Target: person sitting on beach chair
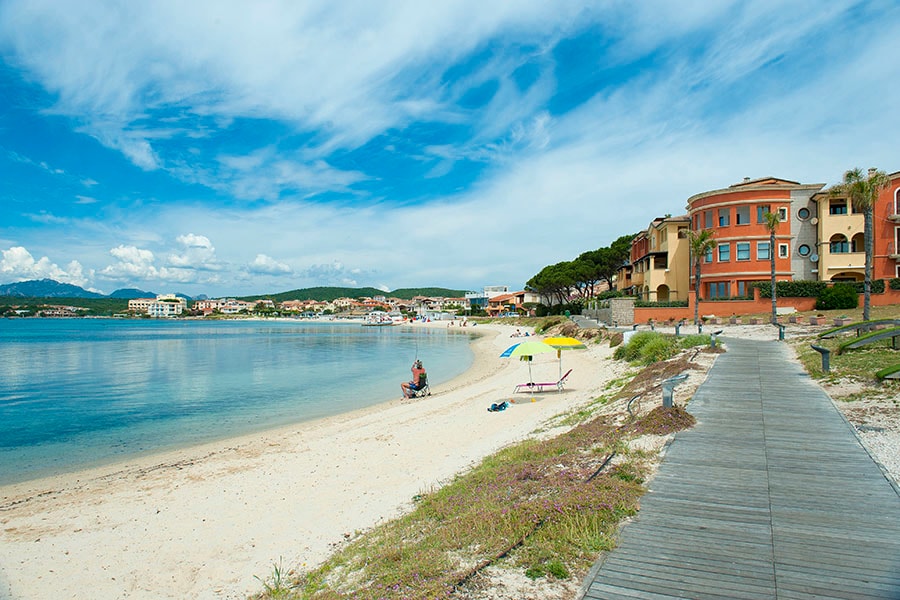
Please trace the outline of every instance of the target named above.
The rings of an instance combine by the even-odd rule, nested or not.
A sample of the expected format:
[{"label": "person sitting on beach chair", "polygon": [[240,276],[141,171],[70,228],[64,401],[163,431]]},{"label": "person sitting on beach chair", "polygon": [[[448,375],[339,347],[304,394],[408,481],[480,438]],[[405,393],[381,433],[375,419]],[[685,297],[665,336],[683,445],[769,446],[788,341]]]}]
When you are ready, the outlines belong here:
[{"label": "person sitting on beach chair", "polygon": [[411,369],[412,373],[412,381],[401,383],[401,389],[405,398],[409,398],[418,397],[430,394],[427,381],[427,375],[420,360],[416,360],[413,364]]}]

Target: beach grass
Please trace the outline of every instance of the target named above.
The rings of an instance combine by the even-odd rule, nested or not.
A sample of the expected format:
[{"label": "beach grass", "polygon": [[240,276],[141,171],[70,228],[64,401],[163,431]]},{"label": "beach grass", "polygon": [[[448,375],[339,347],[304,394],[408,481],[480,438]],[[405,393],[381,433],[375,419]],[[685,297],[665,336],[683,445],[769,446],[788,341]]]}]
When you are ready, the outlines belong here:
[{"label": "beach grass", "polygon": [[[355,537],[317,569],[295,575],[286,587],[282,582],[277,596],[267,589],[258,598],[330,599],[335,598],[401,598],[418,599],[446,597],[470,588],[485,568],[494,565],[520,571],[529,578],[565,579],[584,574],[599,554],[614,547],[618,528],[623,519],[635,514],[656,455],[631,448],[629,441],[650,434],[665,435],[692,425],[694,420],[683,408],[658,408],[624,423],[613,416],[579,413],[573,421],[582,421],[563,434],[547,440],[529,439],[484,458],[481,464],[439,488],[418,494],[412,512]],[[647,368],[655,373],[630,380],[613,396],[624,397],[636,379],[649,381],[668,371],[684,369],[683,358],[670,364],[663,362]],[[608,394],[594,404],[599,409],[613,397]]]},{"label": "beach grass", "polygon": [[[847,379],[877,384],[876,373],[886,367],[900,363],[900,351],[891,349],[891,339],[881,340],[870,345],[838,354],[839,347],[849,339],[857,339],[853,333],[848,336],[823,339],[813,338],[795,340],[794,347],[807,372],[814,378],[827,382]],[[831,350],[830,361],[830,372],[823,372],[821,355],[811,348],[811,344]],[[891,385],[892,381],[885,384]]]},{"label": "beach grass", "polygon": [[[568,578],[571,572],[584,572],[600,552],[613,547],[619,521],[636,513],[649,463],[643,452],[631,453],[625,441],[633,436],[657,432],[657,427],[687,421],[686,412],[667,419],[650,412],[645,421],[633,423],[625,428],[612,426],[603,417],[581,425],[552,440],[523,442],[486,458],[481,465],[443,487],[420,496],[414,511],[356,539],[316,570],[299,577],[292,591],[294,598],[444,598],[465,585],[479,570],[504,560],[530,577]],[[607,461],[614,454],[622,460]],[[266,593],[262,598],[276,598]]]}]

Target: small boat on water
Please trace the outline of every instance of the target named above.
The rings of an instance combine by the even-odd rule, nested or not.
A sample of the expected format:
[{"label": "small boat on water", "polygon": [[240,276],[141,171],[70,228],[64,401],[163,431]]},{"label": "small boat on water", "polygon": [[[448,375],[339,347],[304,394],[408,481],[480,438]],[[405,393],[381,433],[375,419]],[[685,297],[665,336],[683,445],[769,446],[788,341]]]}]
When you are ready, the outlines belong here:
[{"label": "small boat on water", "polygon": [[403,317],[399,312],[395,314],[382,311],[372,311],[366,315],[363,326],[390,326],[402,323],[403,321]]}]

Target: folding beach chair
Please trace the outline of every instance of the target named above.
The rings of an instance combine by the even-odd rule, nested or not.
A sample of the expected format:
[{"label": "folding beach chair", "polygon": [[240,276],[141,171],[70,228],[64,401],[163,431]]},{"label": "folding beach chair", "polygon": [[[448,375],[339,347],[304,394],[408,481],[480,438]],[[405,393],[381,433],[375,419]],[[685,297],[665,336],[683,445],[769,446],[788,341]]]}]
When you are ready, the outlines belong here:
[{"label": "folding beach chair", "polygon": [[411,385],[409,389],[411,398],[417,398],[431,395],[430,388],[427,379],[427,373],[421,373],[415,389]]}]

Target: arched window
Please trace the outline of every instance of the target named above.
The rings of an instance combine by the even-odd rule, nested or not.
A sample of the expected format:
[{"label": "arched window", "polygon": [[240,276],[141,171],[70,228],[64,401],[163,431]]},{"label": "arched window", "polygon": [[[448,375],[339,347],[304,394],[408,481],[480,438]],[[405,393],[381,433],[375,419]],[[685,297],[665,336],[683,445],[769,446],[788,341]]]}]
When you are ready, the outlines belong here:
[{"label": "arched window", "polygon": [[849,244],[847,239],[845,235],[840,234],[836,234],[831,237],[829,246],[830,252],[834,254],[839,253],[849,253]]},{"label": "arched window", "polygon": [[894,214],[900,214],[900,188],[895,189],[895,199]]},{"label": "arched window", "polygon": [[853,236],[851,241],[850,252],[865,252],[864,239],[864,233],[858,233]]}]

